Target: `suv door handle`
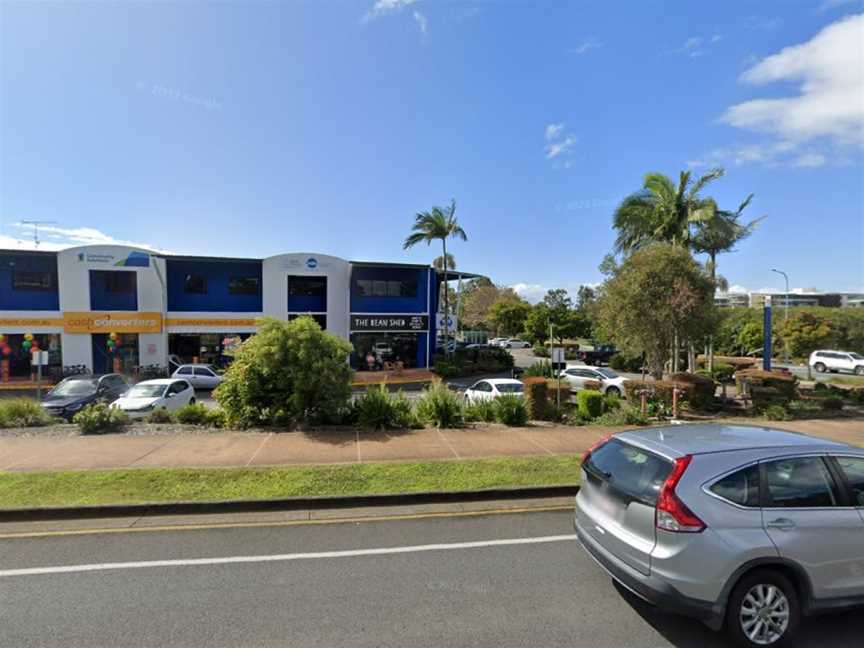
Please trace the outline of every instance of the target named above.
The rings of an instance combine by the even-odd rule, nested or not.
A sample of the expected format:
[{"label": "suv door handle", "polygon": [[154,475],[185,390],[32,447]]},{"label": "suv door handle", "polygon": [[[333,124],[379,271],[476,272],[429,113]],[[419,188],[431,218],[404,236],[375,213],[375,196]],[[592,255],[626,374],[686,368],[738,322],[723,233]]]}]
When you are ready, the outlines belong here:
[{"label": "suv door handle", "polygon": [[786,518],[778,518],[767,522],[766,527],[774,529],[784,531],[791,530],[797,527],[793,520]]}]

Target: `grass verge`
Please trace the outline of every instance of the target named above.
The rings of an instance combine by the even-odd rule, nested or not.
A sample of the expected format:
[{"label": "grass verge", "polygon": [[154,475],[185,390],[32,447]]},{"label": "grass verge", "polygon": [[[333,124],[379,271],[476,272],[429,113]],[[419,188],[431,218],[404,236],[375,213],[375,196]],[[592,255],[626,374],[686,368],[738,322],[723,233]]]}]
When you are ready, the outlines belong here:
[{"label": "grass verge", "polygon": [[455,491],[502,487],[541,486],[575,484],[579,479],[579,459],[576,455],[551,457],[384,463],[232,469],[138,469],[94,471],[0,473],[0,509],[60,506],[283,498],[287,497],[361,495],[431,491]]}]

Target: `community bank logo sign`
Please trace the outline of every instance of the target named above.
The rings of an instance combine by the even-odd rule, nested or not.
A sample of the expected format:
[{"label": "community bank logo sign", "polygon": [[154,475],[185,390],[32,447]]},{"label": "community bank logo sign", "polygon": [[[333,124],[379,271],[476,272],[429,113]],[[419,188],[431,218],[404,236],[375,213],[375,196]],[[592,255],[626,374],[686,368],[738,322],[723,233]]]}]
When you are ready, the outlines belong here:
[{"label": "community bank logo sign", "polygon": [[134,251],[129,253],[127,257],[116,260],[117,256],[110,254],[90,253],[78,252],[78,261],[82,262],[104,264],[112,265],[116,267],[149,267],[150,263],[150,254],[142,252]]},{"label": "community bank logo sign", "polygon": [[314,269],[318,267],[318,260],[313,257],[311,257],[307,259],[305,263],[306,267],[310,269]]}]

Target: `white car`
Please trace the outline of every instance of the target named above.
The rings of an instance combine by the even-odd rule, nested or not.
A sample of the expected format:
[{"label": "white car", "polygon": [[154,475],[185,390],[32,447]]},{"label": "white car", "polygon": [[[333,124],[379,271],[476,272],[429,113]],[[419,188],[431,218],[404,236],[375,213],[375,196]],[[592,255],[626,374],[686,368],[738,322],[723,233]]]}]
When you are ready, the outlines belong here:
[{"label": "white car", "polygon": [[864,375],[864,356],[857,353],[839,351],[819,350],[814,352],[810,355],[809,364],[816,372],[822,373],[827,371],[834,373],[844,371],[850,372],[859,375]]},{"label": "white car", "polygon": [[492,338],[487,341],[489,345],[494,347],[498,347],[503,345],[503,343],[507,341],[507,338],[499,337],[495,337],[497,338]]},{"label": "white car", "polygon": [[625,391],[624,385],[625,379],[610,369],[606,368],[585,366],[569,366],[560,372],[560,377],[569,381],[571,391],[578,391],[585,388],[585,383],[589,381],[599,382],[601,393],[625,397]]},{"label": "white car", "polygon": [[219,386],[223,380],[223,376],[215,371],[211,365],[203,364],[188,364],[180,366],[172,375],[172,378],[187,380],[194,388],[211,390]]},{"label": "white car", "polygon": [[464,396],[465,403],[468,404],[480,401],[493,400],[505,394],[513,394],[518,396],[522,396],[524,392],[523,385],[521,381],[513,379],[486,379],[477,382],[466,390]]},{"label": "white car", "polygon": [[531,346],[528,342],[515,338],[511,338],[502,342],[500,346],[507,349],[528,348]]},{"label": "white car", "polygon": [[145,417],[157,409],[172,411],[184,406],[195,402],[195,391],[186,380],[173,379],[159,379],[143,381],[135,385],[122,396],[113,402],[110,407],[124,411],[131,418]]}]

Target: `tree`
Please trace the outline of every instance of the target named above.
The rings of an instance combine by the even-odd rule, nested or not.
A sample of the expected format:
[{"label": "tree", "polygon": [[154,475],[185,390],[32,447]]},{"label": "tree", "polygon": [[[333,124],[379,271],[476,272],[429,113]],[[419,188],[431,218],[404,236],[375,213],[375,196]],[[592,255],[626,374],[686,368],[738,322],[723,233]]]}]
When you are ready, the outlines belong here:
[{"label": "tree", "polygon": [[714,283],[703,267],[693,259],[686,249],[676,245],[657,243],[635,252],[624,261],[615,274],[603,284],[597,308],[597,326],[604,339],[615,344],[628,355],[637,356],[644,355],[649,370],[655,378],[662,378],[665,362],[679,340],[696,340],[710,334],[715,326]]},{"label": "tree", "polygon": [[[719,253],[732,251],[737,243],[749,236],[762,218],[743,224],[738,220],[755,195],[751,193],[739,206],[735,212],[720,210],[716,210],[711,218],[696,223],[696,230],[691,242],[694,251],[707,254],[709,258],[707,265],[711,277],[718,286],[728,289],[728,282],[722,277],[718,278],[716,271],[716,258]],[[713,341],[709,340],[708,347],[708,370],[713,372]]]},{"label": "tree", "polygon": [[812,351],[822,348],[829,348],[837,336],[837,332],[833,328],[829,319],[812,312],[803,311],[795,314],[781,325],[781,338],[788,351],[793,357],[807,357]]},{"label": "tree", "polygon": [[519,298],[499,297],[489,310],[488,321],[497,335],[513,336],[518,334],[523,330],[526,320],[532,309],[531,305]]},{"label": "tree", "polygon": [[[455,215],[456,205],[455,200],[451,200],[451,204],[447,207],[433,207],[431,211],[417,213],[411,234],[406,238],[403,244],[403,249],[410,249],[422,241],[429,245],[435,240],[440,240],[442,244],[442,271],[446,281],[448,265],[447,239],[453,237],[467,241],[467,235],[459,224]],[[445,340],[449,337],[448,323],[449,307],[449,296],[448,291],[444,290],[444,332]]]},{"label": "tree", "polygon": [[581,310],[587,310],[592,306],[596,298],[596,292],[592,287],[585,285],[580,285],[577,294],[577,307]]},{"label": "tree", "polygon": [[339,337],[323,331],[311,317],[305,316],[286,322],[271,317],[259,321],[258,332],[239,347],[222,383],[214,393],[230,425],[245,426],[324,421],[334,419],[340,408],[347,404],[351,395],[350,381],[352,372],[347,360],[353,346]]},{"label": "tree", "polygon": [[571,339],[590,335],[590,322],[585,314],[573,308],[572,300],[565,289],[551,289],[546,294],[541,302],[533,307],[525,322],[525,336],[532,341],[543,343],[550,339],[550,327],[552,338],[560,343],[567,339]]},{"label": "tree", "polygon": [[450,270],[456,269],[456,264],[454,256],[449,253],[446,256],[446,265],[445,262],[445,256],[440,256],[435,258],[432,264],[435,269],[439,271],[444,271],[449,268]]},{"label": "tree", "polygon": [[484,277],[469,282],[463,287],[462,310],[460,317],[467,327],[490,330],[493,328],[489,321],[490,310],[495,303],[502,299],[509,299],[515,302],[521,298],[509,287],[497,286]]},{"label": "tree", "polygon": [[686,247],[690,245],[691,225],[711,218],[716,210],[713,200],[700,198],[699,194],[707,185],[723,175],[723,169],[716,169],[694,180],[690,172],[681,171],[677,185],[670,178],[660,173],[653,172],[646,174],[642,190],[628,196],[615,211],[612,224],[618,232],[614,248],[618,253],[629,254],[653,242],[665,242]]}]

